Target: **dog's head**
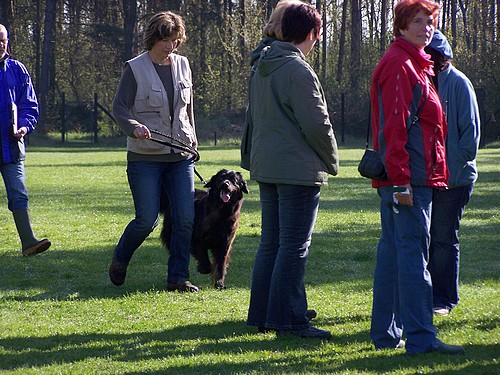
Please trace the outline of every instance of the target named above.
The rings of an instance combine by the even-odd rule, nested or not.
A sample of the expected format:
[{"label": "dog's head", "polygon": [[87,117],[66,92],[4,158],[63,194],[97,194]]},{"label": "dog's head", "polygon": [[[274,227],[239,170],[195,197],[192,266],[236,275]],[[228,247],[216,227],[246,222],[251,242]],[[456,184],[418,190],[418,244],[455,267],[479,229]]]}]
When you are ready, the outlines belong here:
[{"label": "dog's head", "polygon": [[243,193],[249,194],[247,183],[239,171],[237,172],[232,170],[222,169],[205,184],[205,187],[209,189],[209,195],[213,197],[217,195],[223,203],[236,202],[243,198]]}]

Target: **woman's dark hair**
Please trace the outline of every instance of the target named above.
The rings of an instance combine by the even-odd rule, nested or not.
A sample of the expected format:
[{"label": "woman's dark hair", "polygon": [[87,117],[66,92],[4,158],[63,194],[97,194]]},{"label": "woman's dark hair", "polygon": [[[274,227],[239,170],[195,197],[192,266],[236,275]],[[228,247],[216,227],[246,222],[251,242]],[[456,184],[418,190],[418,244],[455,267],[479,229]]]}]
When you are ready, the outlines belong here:
[{"label": "woman's dark hair", "polygon": [[433,48],[427,45],[424,49],[426,53],[430,55],[431,59],[434,63],[434,68],[433,68],[435,73],[438,73],[444,70],[449,66],[451,59],[450,59],[446,57],[440,52]]},{"label": "woman's dark hair", "polygon": [[160,40],[169,39],[177,39],[177,48],[186,40],[185,31],[185,25],[183,19],[178,15],[171,12],[161,12],[154,15],[149,21],[145,31],[144,44],[146,50],[150,51],[154,44]]},{"label": "woman's dark hair", "polygon": [[304,41],[307,37],[311,30],[315,30],[315,35],[318,36],[321,30],[322,22],[320,14],[313,6],[303,3],[305,4],[295,4],[291,5],[286,9],[281,22],[281,29],[284,41],[298,44]]},{"label": "woman's dark hair", "polygon": [[438,17],[440,9],[440,5],[431,0],[401,0],[394,8],[394,16],[393,31],[396,38],[401,36],[400,30],[407,30],[410,23],[417,13],[421,11],[432,16],[434,20],[433,24],[434,28],[437,28]]}]

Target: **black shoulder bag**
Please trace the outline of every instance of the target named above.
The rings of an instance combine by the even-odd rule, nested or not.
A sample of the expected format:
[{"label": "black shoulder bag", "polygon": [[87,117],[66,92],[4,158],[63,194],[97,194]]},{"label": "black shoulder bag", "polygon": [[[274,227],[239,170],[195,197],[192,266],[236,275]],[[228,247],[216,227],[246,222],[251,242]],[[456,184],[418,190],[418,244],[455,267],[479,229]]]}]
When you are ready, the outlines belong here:
[{"label": "black shoulder bag", "polygon": [[358,171],[361,176],[371,179],[377,180],[384,181],[388,180],[388,176],[384,165],[381,159],[379,151],[375,150],[369,148],[370,133],[371,125],[371,106],[370,108],[368,119],[367,134],[366,138],[365,151],[360,162],[358,166]]},{"label": "black shoulder bag", "polygon": [[[368,118],[367,135],[366,140],[365,151],[360,162],[358,166],[358,171],[360,174],[362,176],[370,179],[382,181],[387,181],[389,178],[384,165],[381,158],[379,151],[375,150],[369,148],[370,133],[371,125],[371,105]],[[415,124],[418,120],[420,111],[427,99],[427,91],[423,101],[419,106],[412,120],[411,125]]]}]

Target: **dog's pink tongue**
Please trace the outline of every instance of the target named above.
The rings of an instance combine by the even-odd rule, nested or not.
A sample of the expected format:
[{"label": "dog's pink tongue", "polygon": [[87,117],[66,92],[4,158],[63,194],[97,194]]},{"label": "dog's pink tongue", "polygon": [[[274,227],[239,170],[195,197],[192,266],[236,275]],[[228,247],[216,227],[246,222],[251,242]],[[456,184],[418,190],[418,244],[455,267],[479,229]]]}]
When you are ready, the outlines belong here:
[{"label": "dog's pink tongue", "polygon": [[230,194],[226,193],[222,191],[221,190],[220,196],[221,200],[225,203],[227,203],[230,199],[231,198]]}]

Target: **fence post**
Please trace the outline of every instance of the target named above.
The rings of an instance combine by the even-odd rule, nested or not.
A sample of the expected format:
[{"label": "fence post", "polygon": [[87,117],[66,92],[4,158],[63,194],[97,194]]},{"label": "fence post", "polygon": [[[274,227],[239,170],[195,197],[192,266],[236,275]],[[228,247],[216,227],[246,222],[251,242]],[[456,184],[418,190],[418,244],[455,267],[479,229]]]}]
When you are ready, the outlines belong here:
[{"label": "fence post", "polygon": [[98,141],[98,97],[97,93],[94,93],[94,100],[93,117],[93,121],[94,143],[97,143]]},{"label": "fence post", "polygon": [[63,144],[66,140],[66,121],[65,112],[66,114],[65,107],[65,94],[63,91],[61,94],[61,115],[60,113],[61,119],[61,140]]},{"label": "fence post", "polygon": [[345,92],[342,92],[341,95],[341,144],[344,145],[345,143]]},{"label": "fence post", "polygon": [[479,109],[481,124],[481,128],[480,130],[481,134],[479,148],[484,148],[486,144],[486,140],[487,136],[486,131],[487,131],[486,126],[486,116],[485,109],[486,95],[486,91],[484,88],[480,87],[475,89]]}]

